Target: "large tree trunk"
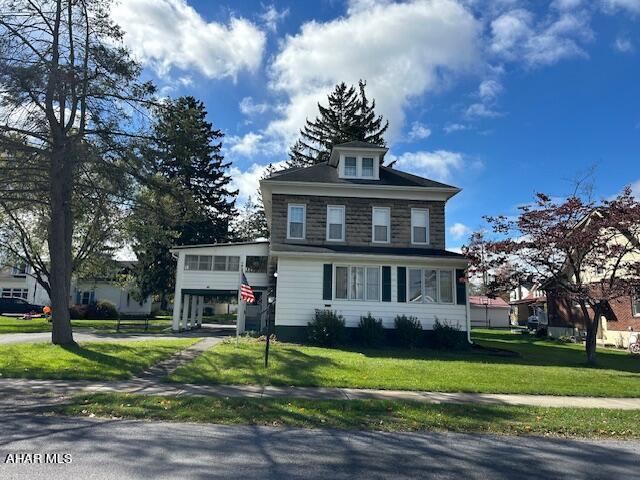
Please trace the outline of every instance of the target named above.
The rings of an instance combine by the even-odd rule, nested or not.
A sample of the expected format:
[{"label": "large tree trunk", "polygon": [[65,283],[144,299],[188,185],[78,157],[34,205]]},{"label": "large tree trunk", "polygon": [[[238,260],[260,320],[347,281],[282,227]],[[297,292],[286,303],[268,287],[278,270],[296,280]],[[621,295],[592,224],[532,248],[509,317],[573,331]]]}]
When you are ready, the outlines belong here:
[{"label": "large tree trunk", "polygon": [[51,264],[49,281],[51,289],[50,296],[52,307],[52,343],[62,345],[74,343],[73,334],[70,320],[69,307],[71,276],[72,254],[71,248],[73,227],[72,222],[72,196],[73,180],[71,158],[64,158],[70,153],[64,148],[59,148],[52,152],[51,160],[50,185],[50,208],[51,214],[49,226],[48,244]]},{"label": "large tree trunk", "polygon": [[583,315],[585,316],[585,324],[587,327],[587,335],[585,347],[587,358],[587,363],[591,365],[596,365],[596,355],[597,333],[601,314],[601,310],[597,305],[593,310],[593,318],[590,317],[586,307],[583,311]]}]

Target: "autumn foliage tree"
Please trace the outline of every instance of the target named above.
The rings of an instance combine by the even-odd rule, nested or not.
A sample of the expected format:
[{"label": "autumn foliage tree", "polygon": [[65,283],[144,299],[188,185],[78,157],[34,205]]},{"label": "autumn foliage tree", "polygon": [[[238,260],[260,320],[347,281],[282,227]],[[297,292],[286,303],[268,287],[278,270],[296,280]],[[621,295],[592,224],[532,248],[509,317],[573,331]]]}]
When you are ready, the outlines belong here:
[{"label": "autumn foliage tree", "polygon": [[609,312],[611,302],[626,297],[635,295],[640,287],[640,204],[628,188],[615,198],[598,202],[582,199],[577,194],[561,200],[555,200],[544,194],[538,193],[534,204],[521,207],[519,215],[515,218],[502,216],[486,217],[498,239],[486,242],[486,247],[490,255],[490,268],[496,271],[505,265],[513,267],[512,275],[496,276],[495,281],[509,288],[519,276],[530,278],[579,307],[582,322],[586,327],[586,352],[588,363],[596,363],[596,339],[600,318]]}]

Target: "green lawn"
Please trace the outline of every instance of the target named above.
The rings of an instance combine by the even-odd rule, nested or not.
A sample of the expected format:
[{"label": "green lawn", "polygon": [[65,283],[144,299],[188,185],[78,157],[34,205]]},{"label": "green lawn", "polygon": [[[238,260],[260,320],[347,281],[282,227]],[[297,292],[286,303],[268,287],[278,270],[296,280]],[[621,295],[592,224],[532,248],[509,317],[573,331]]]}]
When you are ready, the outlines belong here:
[{"label": "green lawn", "polygon": [[35,343],[0,345],[0,377],[8,378],[69,379],[108,380],[127,379],[141,372],[147,367],[169,357],[176,352],[194,343],[198,339],[182,339],[178,340],[131,341],[106,343],[91,342],[74,347],[64,347],[46,343]]},{"label": "green lawn", "polygon": [[[37,318],[30,320],[24,320],[18,317],[0,316],[0,334],[9,333],[26,333],[51,332],[51,325],[45,318]],[[72,320],[72,326],[75,328],[89,328],[97,330],[104,333],[112,333],[116,332],[117,320]],[[148,333],[157,333],[162,332],[171,327],[171,319],[150,319]],[[134,325],[127,325],[120,329],[121,332],[143,332],[145,327],[141,324],[140,326]]]},{"label": "green lawn", "polygon": [[588,367],[585,362],[585,353],[580,345],[562,344],[507,332],[474,331],[474,340],[481,345],[512,350],[519,353],[517,357],[502,357],[476,351],[454,352],[424,349],[418,350],[384,349],[379,350],[345,349],[328,349],[277,343],[272,346],[269,370],[263,368],[263,343],[244,339],[237,347],[235,341],[225,342],[211,349],[192,363],[177,370],[169,377],[170,381],[188,383],[282,385],[371,388],[463,392],[510,393],[634,397],[640,397],[640,359],[622,351],[600,349],[598,356],[599,367]]},{"label": "green lawn", "polygon": [[416,431],[429,430],[477,433],[559,436],[565,437],[640,438],[640,411],[564,408],[542,408],[507,406],[435,404],[373,400],[328,400],[228,398],[188,396],[166,397],[125,394],[93,394],[74,397],[71,404],[56,407],[55,412],[70,415],[94,415],[106,417],[146,419],[183,422],[304,427],[309,428],[330,428],[387,431]]}]

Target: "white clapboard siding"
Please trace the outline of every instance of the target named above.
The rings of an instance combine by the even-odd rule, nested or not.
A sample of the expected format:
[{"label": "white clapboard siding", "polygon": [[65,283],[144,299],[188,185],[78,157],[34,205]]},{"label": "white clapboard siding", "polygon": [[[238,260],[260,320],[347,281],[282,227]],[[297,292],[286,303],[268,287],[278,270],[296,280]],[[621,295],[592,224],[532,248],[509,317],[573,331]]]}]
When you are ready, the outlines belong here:
[{"label": "white clapboard siding", "polygon": [[[466,306],[454,304],[421,304],[407,302],[397,303],[397,266],[426,268],[430,264],[411,262],[398,264],[356,260],[352,262],[345,260],[335,264],[370,265],[391,265],[391,302],[373,301],[323,300],[323,264],[329,261],[286,258],[280,257],[278,263],[277,300],[275,321],[276,325],[291,326],[306,326],[313,316],[316,309],[330,309],[335,310],[344,317],[347,327],[356,327],[361,316],[371,312],[375,317],[382,318],[384,328],[393,328],[396,315],[416,316],[424,329],[431,329],[436,318],[443,322],[458,326],[462,330],[466,330]],[[438,268],[447,268],[439,263]]]}]

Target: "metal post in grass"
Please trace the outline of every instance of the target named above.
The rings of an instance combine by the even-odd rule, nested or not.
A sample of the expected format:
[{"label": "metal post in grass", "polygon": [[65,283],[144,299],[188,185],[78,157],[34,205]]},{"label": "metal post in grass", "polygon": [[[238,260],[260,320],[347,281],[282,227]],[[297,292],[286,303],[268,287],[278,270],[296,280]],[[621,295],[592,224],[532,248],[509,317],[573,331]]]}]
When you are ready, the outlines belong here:
[{"label": "metal post in grass", "polygon": [[271,289],[267,294],[267,306],[266,310],[267,314],[266,323],[266,335],[265,350],[264,365],[265,369],[268,368],[269,350],[270,345],[271,325],[271,311],[272,307],[275,303],[275,298],[272,294],[273,292]]}]

